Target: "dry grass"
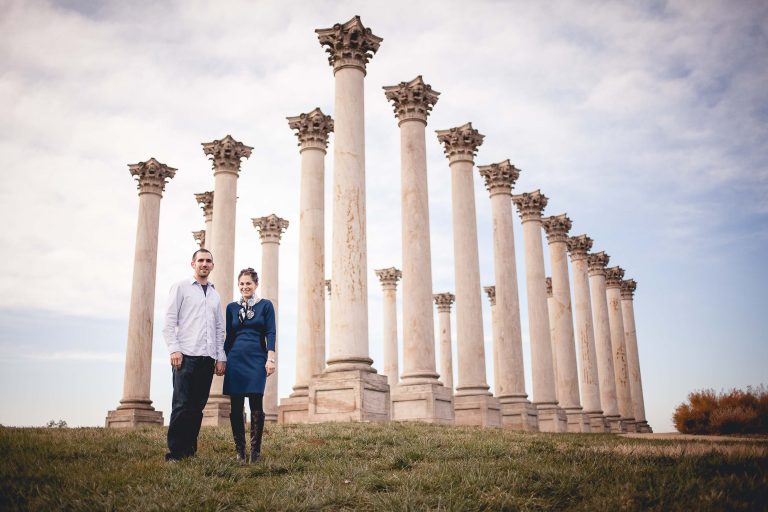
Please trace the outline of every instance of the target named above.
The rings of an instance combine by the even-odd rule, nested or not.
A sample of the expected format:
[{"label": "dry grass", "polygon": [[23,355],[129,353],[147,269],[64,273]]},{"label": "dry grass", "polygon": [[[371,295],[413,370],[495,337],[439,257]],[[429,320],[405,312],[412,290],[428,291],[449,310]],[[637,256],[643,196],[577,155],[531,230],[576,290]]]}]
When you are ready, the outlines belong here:
[{"label": "dry grass", "polygon": [[164,463],[165,428],[127,432],[99,429],[0,429],[0,510],[499,510],[764,510],[768,499],[767,443],[661,441],[627,438],[609,434],[537,434],[415,424],[326,424],[322,425],[270,426],[266,435],[262,463],[250,466],[235,462],[228,428],[203,428],[198,458],[171,465]]}]

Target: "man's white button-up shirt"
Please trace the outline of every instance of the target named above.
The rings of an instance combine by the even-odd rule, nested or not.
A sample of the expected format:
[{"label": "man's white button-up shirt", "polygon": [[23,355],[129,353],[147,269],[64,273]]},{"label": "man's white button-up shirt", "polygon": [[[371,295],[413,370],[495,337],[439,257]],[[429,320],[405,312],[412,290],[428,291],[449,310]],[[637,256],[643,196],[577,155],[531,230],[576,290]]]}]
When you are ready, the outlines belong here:
[{"label": "man's white button-up shirt", "polygon": [[209,282],[206,293],[198,281],[192,277],[174,284],[171,288],[164,323],[163,334],[170,353],[179,352],[185,355],[194,356],[208,356],[213,358],[217,361],[226,361],[226,356],[224,351],[225,327],[220,298],[213,285]]}]

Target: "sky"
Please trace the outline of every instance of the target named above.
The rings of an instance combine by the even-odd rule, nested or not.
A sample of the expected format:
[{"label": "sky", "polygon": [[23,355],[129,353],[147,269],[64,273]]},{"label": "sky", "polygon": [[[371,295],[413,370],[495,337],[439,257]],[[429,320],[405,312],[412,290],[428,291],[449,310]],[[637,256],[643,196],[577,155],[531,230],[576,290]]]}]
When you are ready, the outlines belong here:
[{"label": "sky", "polygon": [[[318,107],[333,117],[334,76],[314,31],[357,16],[384,41],[366,69],[365,103],[369,318],[369,346],[375,369],[382,370],[382,291],[373,269],[401,266],[400,155],[398,124],[381,88],[420,76],[441,94],[426,126],[433,283],[434,292],[454,291],[450,173],[434,131],[470,123],[486,137],[474,161],[480,166],[508,159],[521,170],[515,192],[540,190],[550,199],[545,214],[569,213],[573,235],[587,233],[638,285],[634,301],[647,420],[656,432],[673,431],[671,415],[691,390],[724,390],[768,383],[768,269],[768,3],[757,1],[536,2],[508,1],[337,2],[333,1],[0,1],[0,150],[3,157],[0,217],[9,221],[0,234],[5,273],[0,281],[0,425],[37,426],[63,418],[70,426],[99,426],[121,398],[138,205],[137,189],[126,165],[153,158],[178,169],[162,197],[157,268],[151,398],[168,422],[172,389],[167,350],[161,336],[163,309],[170,284],[190,275],[189,258],[196,245],[190,233],[205,226],[193,194],[213,189],[213,172],[200,144],[230,135],[255,149],[242,164],[238,185],[235,268],[261,268],[261,246],[250,219],[274,213],[290,222],[280,245],[279,296],[280,397],[288,396],[295,381],[300,157],[295,136],[285,119]],[[477,171],[474,176],[482,286],[494,284],[490,200]],[[521,226],[514,215],[527,393],[532,393]],[[326,162],[326,270],[330,277],[333,135]],[[488,383],[493,386],[489,303],[483,298]]]}]

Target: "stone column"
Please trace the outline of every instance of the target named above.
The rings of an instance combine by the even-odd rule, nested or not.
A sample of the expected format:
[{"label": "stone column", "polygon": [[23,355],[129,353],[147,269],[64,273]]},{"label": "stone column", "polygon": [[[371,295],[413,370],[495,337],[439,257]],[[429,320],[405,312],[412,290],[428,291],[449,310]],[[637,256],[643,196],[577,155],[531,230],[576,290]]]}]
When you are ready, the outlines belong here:
[{"label": "stone column", "polygon": [[570,255],[573,275],[574,305],[576,338],[579,349],[580,371],[580,384],[582,403],[585,413],[589,417],[591,432],[602,432],[609,431],[609,426],[605,420],[601,406],[598,367],[592,316],[591,299],[589,285],[587,262],[588,253],[591,249],[593,242],[586,234],[568,238],[568,249]]},{"label": "stone column", "polygon": [[432,283],[425,131],[429,113],[440,95],[418,76],[413,80],[384,88],[386,98],[393,103],[394,111],[399,123],[401,142],[401,175],[403,294],[403,363],[402,382],[396,390],[392,389],[392,419],[405,420],[452,424],[454,419],[451,392],[440,383],[436,370],[435,353],[434,322],[432,308]]},{"label": "stone column", "polygon": [[129,172],[138,180],[139,208],[126,354],[123,395],[117,408],[107,412],[105,426],[109,428],[133,428],[151,425],[163,426],[163,414],[153,408],[150,393],[154,310],[160,204],[166,182],[174,177],[176,170],[151,158],[145,162],[129,165]]},{"label": "stone column", "polygon": [[553,308],[550,312],[554,323],[550,326],[553,336],[554,356],[556,360],[557,394],[559,405],[566,411],[569,432],[590,432],[589,418],[583,412],[579,395],[579,386],[572,313],[570,283],[567,256],[567,239],[572,223],[566,214],[542,218],[542,224],[547,236],[552,274],[552,284]]},{"label": "stone column", "polygon": [[538,431],[538,414],[536,409],[527,398],[522,351],[522,340],[513,226],[513,215],[511,201],[511,192],[520,172],[508,159],[499,163],[477,167],[490,195],[493,223],[494,263],[496,284],[495,289],[495,304],[492,308],[494,331],[494,359],[495,393],[500,402],[502,426],[517,430]]},{"label": "stone column", "polygon": [[[214,283],[217,291],[220,296],[223,310],[234,297],[233,287],[235,278],[234,271],[235,223],[237,192],[237,181],[240,170],[241,159],[249,157],[253,148],[247,146],[227,135],[224,139],[202,144],[204,152],[213,162],[215,183],[214,188],[211,226],[208,230],[208,238],[207,247],[213,255],[215,266],[208,279]],[[223,395],[223,376],[213,376],[208,402],[204,410],[203,425],[215,426],[229,425],[230,402],[228,397]]]},{"label": "stone column", "polygon": [[605,252],[588,254],[588,270],[591,293],[591,305],[593,313],[594,328],[601,407],[611,432],[626,432],[626,426],[621,420],[618,407],[611,335],[607,300],[606,295],[606,283],[605,270],[610,258]]},{"label": "stone column", "polygon": [[325,307],[324,288],[325,284],[324,207],[324,190],[325,158],[329,135],[333,130],[333,120],[316,107],[312,112],[288,118],[290,128],[297,130],[301,159],[301,179],[299,229],[299,241],[298,308],[296,340],[296,381],[291,396],[283,399],[279,408],[279,423],[304,423],[308,421],[309,396],[309,383],[312,377],[321,373],[325,364]]},{"label": "stone column", "polygon": [[209,244],[212,242],[213,236],[212,225],[213,213],[214,191],[208,191],[206,192],[194,194],[196,201],[200,206],[203,211],[204,217],[206,238]]},{"label": "stone column", "polygon": [[450,293],[440,293],[433,296],[438,311],[438,315],[440,336],[440,369],[441,379],[444,386],[453,392],[452,342],[450,317],[451,307],[455,300],[455,296]]},{"label": "stone column", "polygon": [[625,423],[628,431],[635,432],[636,430],[627,362],[626,345],[624,337],[624,328],[621,301],[621,282],[625,271],[619,266],[606,268],[606,295],[608,306],[611,343],[613,353],[618,405],[621,418]]},{"label": "stone column", "polygon": [[558,397],[558,372],[556,352],[554,330],[555,320],[554,316],[555,306],[554,302],[551,277],[545,277],[545,283],[547,298],[548,316],[550,328],[550,332],[551,348],[553,356],[553,372],[555,376],[554,382],[555,394]]},{"label": "stone column", "polygon": [[653,432],[646,419],[640,367],[633,302],[633,297],[637,284],[633,279],[622,280],[621,287],[621,304],[625,335],[626,353],[630,387],[632,399],[634,416],[638,432]]},{"label": "stone column", "polygon": [[[262,246],[262,266],[259,286],[260,296],[271,301],[274,305],[276,330],[279,323],[279,248],[282,235],[289,225],[288,221],[273,214],[266,216],[252,219],[253,225],[259,232]],[[275,352],[275,371],[267,380],[263,401],[264,410],[266,417],[266,421],[274,422],[278,421],[278,391],[280,342],[278,337]]]},{"label": "stone column", "polygon": [[546,293],[542,236],[542,212],[549,200],[538,190],[536,191],[512,196],[512,200],[515,204],[521,217],[525,250],[526,282],[528,305],[528,313],[531,348],[534,404],[538,410],[539,430],[549,432],[567,432],[567,421],[565,411],[558,406],[554,381],[555,379]]},{"label": "stone column", "polygon": [[199,248],[205,248],[205,246],[206,230],[201,230],[197,231],[192,231],[193,238],[198,245]]},{"label": "stone column", "polygon": [[482,288],[486,294],[490,303],[491,317],[492,343],[492,359],[494,374],[494,388],[498,394],[499,383],[499,371],[498,367],[499,365],[498,350],[500,334],[498,324],[499,324],[496,312],[496,286],[487,286]]},{"label": "stone column", "polygon": [[451,168],[456,307],[458,366],[458,384],[454,398],[455,424],[462,425],[501,426],[500,403],[489,391],[486,376],[478,248],[473,176],[474,157],[484,137],[468,123],[463,126],[437,131],[438,141],[442,143]]},{"label": "stone column", "polygon": [[335,76],[334,171],[333,185],[332,260],[332,276],[334,281],[332,289],[329,355],[324,373],[310,382],[309,399],[309,422],[389,420],[390,416],[390,395],[386,377],[376,374],[369,356],[368,324],[365,165],[364,84],[367,63],[378,49],[382,39],[376,36],[356,16],[344,24],[336,24],[332,28],[316,30],[321,45],[326,47]]},{"label": "stone column", "polygon": [[391,393],[397,385],[399,380],[397,326],[397,302],[396,298],[397,290],[397,282],[402,278],[402,272],[394,267],[374,271],[378,277],[381,282],[383,290],[383,314],[382,318],[383,326],[383,375],[387,376]]}]

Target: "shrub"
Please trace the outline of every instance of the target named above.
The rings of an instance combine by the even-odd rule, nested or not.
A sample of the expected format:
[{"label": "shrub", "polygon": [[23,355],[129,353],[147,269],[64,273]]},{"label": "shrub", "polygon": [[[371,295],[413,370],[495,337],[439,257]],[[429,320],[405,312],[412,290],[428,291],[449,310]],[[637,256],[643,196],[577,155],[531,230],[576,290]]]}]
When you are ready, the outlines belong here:
[{"label": "shrub", "polygon": [[693,392],[688,395],[688,403],[681,404],[674,410],[673,421],[677,430],[682,433],[693,434],[768,434],[768,391],[763,384],[754,388],[749,386],[746,391],[734,389],[728,392],[717,393],[713,390],[702,390]]}]

